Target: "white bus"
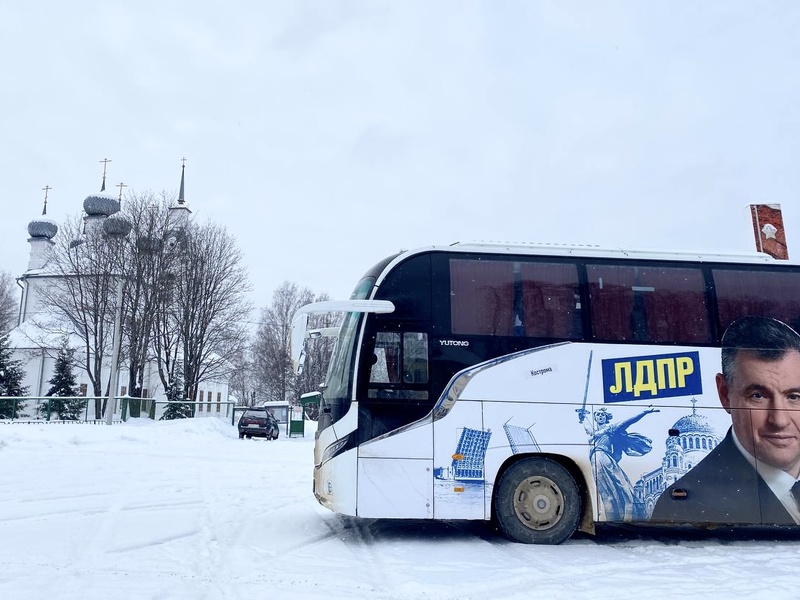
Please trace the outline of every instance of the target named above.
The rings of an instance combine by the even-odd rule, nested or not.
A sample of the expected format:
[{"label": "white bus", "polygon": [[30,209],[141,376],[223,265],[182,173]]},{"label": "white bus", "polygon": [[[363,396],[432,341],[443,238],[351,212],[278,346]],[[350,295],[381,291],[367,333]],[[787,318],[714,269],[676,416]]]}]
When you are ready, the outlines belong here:
[{"label": "white bus", "polygon": [[[306,331],[309,314],[345,311],[321,397],[321,410],[315,444],[314,493],[321,504],[338,513],[373,518],[444,519],[494,519],[507,537],[525,543],[561,543],[577,530],[592,532],[598,522],[718,525],[792,525],[800,522],[800,509],[771,513],[762,471],[718,467],[699,483],[684,476],[706,456],[731,446],[731,417],[745,414],[721,401],[718,382],[721,339],[728,325],[749,314],[770,317],[796,329],[800,323],[800,267],[762,254],[722,255],[614,250],[594,247],[480,244],[422,248],[388,257],[367,272],[348,301],[315,303],[301,308],[294,317],[292,356],[302,366],[304,340],[326,332]],[[748,434],[740,432],[735,442],[752,466],[760,460]],[[800,439],[787,434],[774,440],[786,454]],[[730,499],[726,485],[738,477],[735,486],[747,501]],[[790,404],[800,398],[800,389],[786,395]]]}]

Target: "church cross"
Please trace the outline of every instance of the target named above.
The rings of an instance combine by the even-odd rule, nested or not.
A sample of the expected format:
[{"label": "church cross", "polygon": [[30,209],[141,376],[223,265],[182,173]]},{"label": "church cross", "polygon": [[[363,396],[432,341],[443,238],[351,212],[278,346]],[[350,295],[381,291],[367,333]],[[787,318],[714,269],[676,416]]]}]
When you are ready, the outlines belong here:
[{"label": "church cross", "polygon": [[46,211],[48,195],[49,190],[53,188],[47,184],[42,190],[45,191],[44,204],[43,208],[42,215],[46,215]]},{"label": "church cross", "polygon": [[120,188],[119,196],[119,200],[121,203],[122,198],[123,188],[128,187],[127,185],[122,182],[119,183],[121,184],[117,184],[116,187]]},{"label": "church cross", "polygon": [[99,161],[99,162],[103,163],[104,167],[103,168],[103,173],[101,189],[100,192],[105,191],[106,172],[107,168],[107,163],[112,162],[110,159],[104,158],[103,160]]}]

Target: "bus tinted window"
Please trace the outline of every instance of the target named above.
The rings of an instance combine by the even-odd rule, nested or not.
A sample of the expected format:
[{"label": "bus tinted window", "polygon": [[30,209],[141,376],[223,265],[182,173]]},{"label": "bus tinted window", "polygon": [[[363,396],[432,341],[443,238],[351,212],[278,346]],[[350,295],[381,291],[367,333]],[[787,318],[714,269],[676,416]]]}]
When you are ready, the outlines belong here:
[{"label": "bus tinted window", "polygon": [[414,332],[405,332],[403,335],[403,379],[404,383],[413,383],[424,384],[428,382],[428,345],[427,334]]},{"label": "bus tinted window", "polygon": [[402,334],[394,332],[378,332],[376,336],[375,349],[369,382],[376,383],[397,384],[401,382],[406,383],[428,383],[428,339],[426,333],[412,332],[406,332]]},{"label": "bus tinted window", "polygon": [[797,329],[800,325],[800,272],[788,272],[722,269],[716,269],[712,271],[715,285],[721,330],[725,329],[730,323],[741,316],[752,315],[770,316],[782,321]]},{"label": "bus tinted window", "polygon": [[451,302],[451,330],[453,334],[486,335],[510,336],[512,329],[513,289],[513,263],[508,261],[458,260],[450,260]]},{"label": "bus tinted window", "polygon": [[559,263],[455,259],[450,261],[451,333],[469,335],[514,336],[566,339],[578,339],[582,337],[577,269],[575,264]]},{"label": "bus tinted window", "polygon": [[691,268],[632,265],[587,265],[587,274],[591,301],[593,335],[595,339],[605,341],[625,341],[667,343],[710,343],[712,335],[709,323],[703,272],[698,268]]},{"label": "bus tinted window", "polygon": [[400,383],[400,354],[401,356],[400,334],[393,332],[379,332],[376,337],[374,356],[370,379],[370,383]]},{"label": "bus tinted window", "polygon": [[583,338],[579,286],[576,266],[572,264],[554,263],[522,263],[521,270],[524,305],[524,321],[525,335],[529,337],[561,338],[566,339],[579,339]]},{"label": "bus tinted window", "polygon": [[427,391],[404,389],[407,383],[409,387],[419,387],[412,384],[428,384],[429,363],[428,338],[427,333],[417,332],[393,332],[381,331],[376,334],[374,350],[370,372],[368,396],[370,399],[425,400],[429,398]]}]

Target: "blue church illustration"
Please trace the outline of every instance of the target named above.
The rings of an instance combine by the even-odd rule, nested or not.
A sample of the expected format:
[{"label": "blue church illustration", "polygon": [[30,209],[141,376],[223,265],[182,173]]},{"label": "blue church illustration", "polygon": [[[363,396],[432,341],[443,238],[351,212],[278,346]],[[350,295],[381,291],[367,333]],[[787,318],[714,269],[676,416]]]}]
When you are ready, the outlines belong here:
[{"label": "blue church illustration", "polygon": [[656,502],[664,489],[675,482],[692,468],[710,452],[722,440],[706,417],[697,413],[695,405],[696,401],[693,397],[692,413],[680,418],[672,427],[672,434],[666,440],[666,450],[660,467],[648,473],[643,474],[636,482],[633,490],[634,496],[635,516],[639,519],[649,519]]}]

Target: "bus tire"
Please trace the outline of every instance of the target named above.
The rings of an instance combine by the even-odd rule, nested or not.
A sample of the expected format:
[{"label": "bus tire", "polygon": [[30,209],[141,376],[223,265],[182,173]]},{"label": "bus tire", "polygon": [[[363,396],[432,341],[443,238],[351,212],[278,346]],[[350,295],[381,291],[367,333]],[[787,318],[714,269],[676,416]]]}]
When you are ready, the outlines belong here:
[{"label": "bus tire", "polygon": [[515,542],[535,544],[560,544],[571,536],[577,529],[582,512],[582,502],[578,485],[570,473],[559,462],[543,457],[531,457],[515,463],[504,472],[498,483],[494,511],[497,524],[504,535]]}]

